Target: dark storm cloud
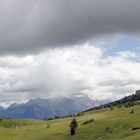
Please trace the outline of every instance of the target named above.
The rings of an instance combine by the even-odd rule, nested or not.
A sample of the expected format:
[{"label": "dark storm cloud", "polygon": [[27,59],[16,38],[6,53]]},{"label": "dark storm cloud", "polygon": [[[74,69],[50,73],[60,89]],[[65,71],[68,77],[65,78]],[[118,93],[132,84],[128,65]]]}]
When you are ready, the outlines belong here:
[{"label": "dark storm cloud", "polygon": [[91,39],[93,37],[102,36],[111,33],[135,33],[139,34],[140,28],[140,7],[140,0],[71,0],[69,1],[63,0],[5,0],[0,0],[0,53],[10,53],[25,52],[25,53],[38,51],[44,49],[42,48],[69,45]]}]

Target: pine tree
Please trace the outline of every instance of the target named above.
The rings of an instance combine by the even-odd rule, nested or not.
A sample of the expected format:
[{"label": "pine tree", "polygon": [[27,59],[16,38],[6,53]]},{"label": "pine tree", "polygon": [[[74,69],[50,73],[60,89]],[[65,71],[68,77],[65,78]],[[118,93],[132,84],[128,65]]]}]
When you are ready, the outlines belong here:
[{"label": "pine tree", "polygon": [[78,126],[78,125],[77,121],[74,117],[72,121],[71,120],[70,129],[71,135],[75,135],[75,132]]}]

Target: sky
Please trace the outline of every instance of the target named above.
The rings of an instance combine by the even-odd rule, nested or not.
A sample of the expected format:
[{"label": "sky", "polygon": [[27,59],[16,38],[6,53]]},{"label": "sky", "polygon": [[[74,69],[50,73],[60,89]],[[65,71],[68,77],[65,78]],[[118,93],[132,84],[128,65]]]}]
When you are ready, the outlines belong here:
[{"label": "sky", "polygon": [[73,0],[69,1],[63,0],[5,0],[0,0],[0,105],[5,106],[5,107],[13,103],[21,103],[37,97],[45,98],[63,95],[64,96],[70,96],[74,94],[87,94],[93,99],[100,100],[104,100],[108,99],[113,100],[132,94],[138,89],[140,89],[140,37],[140,0],[119,0],[115,1],[109,0]]}]

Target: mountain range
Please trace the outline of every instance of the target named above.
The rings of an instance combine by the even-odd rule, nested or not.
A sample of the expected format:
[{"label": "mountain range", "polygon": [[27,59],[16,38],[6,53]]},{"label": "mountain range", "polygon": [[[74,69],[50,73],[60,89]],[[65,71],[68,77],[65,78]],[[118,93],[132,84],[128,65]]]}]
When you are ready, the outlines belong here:
[{"label": "mountain range", "polygon": [[54,118],[56,116],[64,116],[77,113],[88,109],[94,106],[97,106],[103,104],[108,101],[99,101],[90,99],[87,95],[81,95],[81,96],[63,97],[63,96],[51,98],[45,99],[38,98],[30,100],[26,103],[22,104],[17,104],[15,103],[11,105],[6,109],[5,109],[2,107],[0,107],[0,116],[2,116],[10,118],[27,118],[38,119],[42,119],[46,118],[46,119],[50,118]]}]

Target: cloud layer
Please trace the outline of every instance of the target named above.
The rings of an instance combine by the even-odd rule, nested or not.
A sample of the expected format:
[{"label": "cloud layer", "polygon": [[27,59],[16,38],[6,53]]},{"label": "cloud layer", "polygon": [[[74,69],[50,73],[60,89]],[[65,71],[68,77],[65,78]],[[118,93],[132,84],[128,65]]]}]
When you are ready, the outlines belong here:
[{"label": "cloud layer", "polygon": [[138,0],[91,0],[73,0],[69,1],[63,0],[23,0],[0,0],[0,47],[0,54],[7,53],[5,54],[14,53],[31,53],[40,51],[46,47],[65,46],[71,45],[76,43],[80,43],[98,36],[103,36],[107,34],[122,33],[126,33],[135,34],[139,35],[140,29],[140,1]]},{"label": "cloud layer", "polygon": [[[130,34],[139,37],[140,33],[140,0],[69,0],[71,1],[62,0],[0,0],[0,79],[0,104],[5,106],[14,102],[23,102],[29,99],[39,97],[45,98],[49,96],[68,95],[81,93],[85,93],[95,99],[106,99],[109,97],[110,99],[119,98],[128,94],[130,94],[139,88],[140,80],[139,72],[140,70],[140,59],[137,52],[130,52],[130,46],[128,47],[128,51],[116,52],[114,56],[108,56],[107,52],[107,48],[100,48],[105,45],[92,45],[94,40],[102,38],[105,39],[111,36],[109,43],[111,44],[118,34]],[[86,42],[90,42],[92,44],[84,43]]]},{"label": "cloud layer", "polygon": [[15,102],[21,102],[26,101],[29,99],[39,97],[46,98],[50,96],[56,96],[63,95],[67,96],[72,94],[85,93],[92,97],[94,99],[102,100],[103,99],[114,99],[122,97],[128,94],[132,94],[135,90],[139,88],[140,81],[140,77],[139,73],[140,69],[140,63],[134,60],[140,60],[139,56],[132,52],[118,52],[116,56],[103,56],[106,50],[97,46],[91,45],[87,43],[80,46],[75,46],[68,48],[61,48],[50,49],[45,52],[38,55],[30,55],[21,57],[15,56],[0,57],[0,101],[1,105],[6,105]]}]

